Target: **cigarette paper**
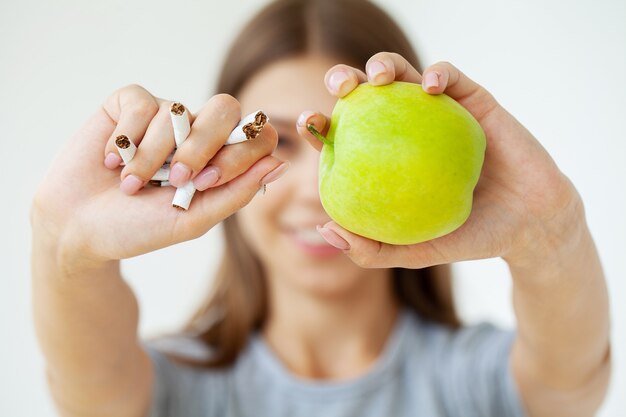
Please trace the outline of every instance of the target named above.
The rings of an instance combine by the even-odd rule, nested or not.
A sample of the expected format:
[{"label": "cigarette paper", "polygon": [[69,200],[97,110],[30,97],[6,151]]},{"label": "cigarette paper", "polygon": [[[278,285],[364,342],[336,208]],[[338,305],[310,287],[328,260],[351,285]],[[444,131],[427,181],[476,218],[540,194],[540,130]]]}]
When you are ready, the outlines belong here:
[{"label": "cigarette paper", "polygon": [[176,193],[172,202],[172,206],[185,210],[188,209],[194,194],[196,190],[194,186],[192,181],[190,181],[182,187],[176,189]]},{"label": "cigarette paper", "polygon": [[135,154],[137,149],[136,145],[125,135],[118,135],[115,141],[115,145],[125,165],[127,165],[131,161]]},{"label": "cigarette paper", "polygon": [[178,148],[186,139],[190,132],[190,126],[188,112],[186,108],[180,103],[172,103],[170,108],[170,112],[174,133],[175,142]]},{"label": "cigarette paper", "polygon": [[169,178],[170,170],[170,166],[169,164],[165,164],[152,176],[151,180],[158,181],[167,181]]},{"label": "cigarette paper", "polygon": [[264,126],[270,119],[261,111],[259,110],[244,117],[231,133],[225,144],[230,145],[256,138]]},{"label": "cigarette paper", "polygon": [[[180,103],[173,103],[170,108],[170,112],[174,133],[176,147],[180,147],[187,138],[191,129],[187,109]],[[192,181],[190,181],[182,187],[176,189],[175,195],[171,204],[175,207],[187,210],[196,191]]]}]

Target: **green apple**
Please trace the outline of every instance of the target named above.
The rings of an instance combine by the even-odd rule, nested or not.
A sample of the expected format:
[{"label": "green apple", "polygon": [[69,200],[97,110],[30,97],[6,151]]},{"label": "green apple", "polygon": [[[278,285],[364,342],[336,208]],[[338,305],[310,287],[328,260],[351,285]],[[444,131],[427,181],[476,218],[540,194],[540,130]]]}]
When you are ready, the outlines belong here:
[{"label": "green apple", "polygon": [[339,99],[333,111],[328,134],[326,138],[314,132],[324,143],[320,158],[319,189],[322,205],[332,219],[347,230],[374,240],[394,244],[411,244],[429,240],[452,232],[463,224],[471,212],[474,188],[481,172],[486,145],[485,135],[480,125],[468,111],[447,95],[431,95],[424,92],[419,84],[395,82],[384,86],[360,85],[346,97]]}]

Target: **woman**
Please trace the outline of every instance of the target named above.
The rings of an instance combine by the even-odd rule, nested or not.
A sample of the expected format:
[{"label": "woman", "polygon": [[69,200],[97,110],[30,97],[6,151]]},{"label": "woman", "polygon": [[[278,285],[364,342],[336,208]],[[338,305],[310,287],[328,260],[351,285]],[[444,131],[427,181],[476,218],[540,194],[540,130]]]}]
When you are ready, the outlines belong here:
[{"label": "woman", "polygon": [[[529,416],[592,415],[605,394],[610,366],[606,288],[599,260],[586,224],[580,196],[538,142],[484,90],[449,63],[438,63],[426,69],[423,76],[410,46],[396,25],[378,8],[364,1],[282,1],[265,8],[243,31],[226,61],[218,90],[230,94],[213,96],[192,120],[192,133],[174,156],[170,181],[179,186],[192,179],[198,191],[188,213],[171,209],[172,189],[144,187],[175,146],[168,113],[170,101],[157,98],[137,85],[117,90],[62,151],[41,185],[33,202],[33,288],[37,332],[47,360],[50,389],[63,415],[166,416],[267,416],[296,415],[378,416],[413,415],[444,416]],[[318,142],[305,131],[308,122],[325,132],[333,102],[366,80],[377,86],[397,80],[420,83],[430,95],[445,92],[469,110],[483,126],[488,140],[485,163],[476,192],[471,218],[456,232],[429,242],[406,246],[385,245],[350,233],[331,221],[323,211],[317,191]],[[213,293],[182,336],[174,339],[174,350],[164,354],[163,341],[137,341],[137,302],[119,274],[119,260],[200,236],[223,219],[227,238],[226,252]],[[485,325],[460,328],[451,300],[446,264],[460,260],[500,256],[510,265],[519,330],[514,334]],[[262,107],[273,120],[256,140],[221,148],[240,116]],[[140,144],[135,159],[122,169],[112,141],[120,133]],[[279,178],[266,195],[253,198],[258,189]]]}]

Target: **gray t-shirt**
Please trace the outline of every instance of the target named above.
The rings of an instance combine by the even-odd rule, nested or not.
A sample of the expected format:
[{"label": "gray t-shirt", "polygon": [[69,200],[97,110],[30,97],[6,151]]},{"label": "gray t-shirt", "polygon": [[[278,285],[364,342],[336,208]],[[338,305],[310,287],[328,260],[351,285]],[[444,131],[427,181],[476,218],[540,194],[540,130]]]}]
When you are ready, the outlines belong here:
[{"label": "gray t-shirt", "polygon": [[[252,335],[246,349],[242,352],[233,366],[220,370],[191,368],[174,363],[162,352],[163,343],[145,341],[144,345],[154,363],[156,376],[150,417],[354,417],[437,416],[489,417],[526,416],[508,364],[514,332],[500,330],[489,324],[467,326],[456,331],[421,319],[414,313],[405,310],[400,316],[380,357],[367,373],[357,378],[339,382],[307,380],[290,373],[270,349],[259,334]],[[194,352],[192,342],[182,339],[175,343],[175,350]]]}]

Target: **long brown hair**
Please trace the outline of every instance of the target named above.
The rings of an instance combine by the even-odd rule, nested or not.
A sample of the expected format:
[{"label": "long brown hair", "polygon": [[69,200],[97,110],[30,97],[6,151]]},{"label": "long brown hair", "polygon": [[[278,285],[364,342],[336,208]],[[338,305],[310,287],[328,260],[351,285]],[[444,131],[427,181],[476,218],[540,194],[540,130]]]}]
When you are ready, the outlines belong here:
[{"label": "long brown hair", "polygon": [[[235,40],[225,61],[217,87],[217,92],[237,95],[251,76],[265,66],[280,59],[310,53],[316,53],[334,58],[341,62],[362,68],[370,57],[379,51],[398,52],[419,70],[421,66],[409,42],[401,30],[385,12],[366,0],[278,0],[266,7],[252,19]],[[235,214],[224,221],[225,251],[210,296],[189,323],[187,330],[209,347],[212,353],[208,361],[183,360],[187,363],[198,366],[226,366],[232,364],[246,344],[249,334],[263,325],[268,312],[265,278],[260,261],[242,237]],[[397,268],[391,269],[395,293],[400,302],[417,312],[422,318],[456,328],[459,324],[452,297],[450,269],[448,264],[416,270]]]}]

